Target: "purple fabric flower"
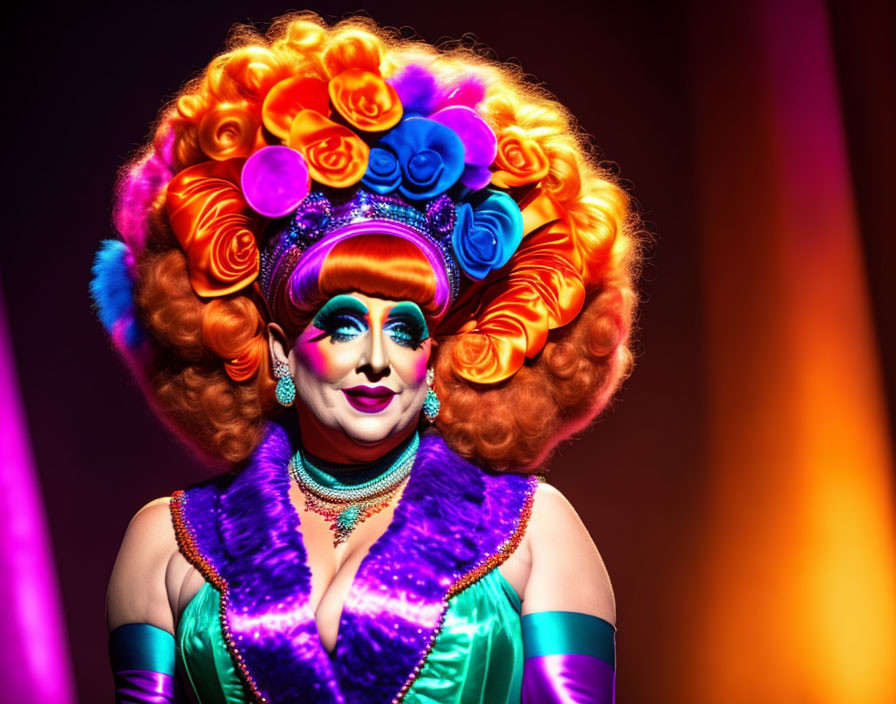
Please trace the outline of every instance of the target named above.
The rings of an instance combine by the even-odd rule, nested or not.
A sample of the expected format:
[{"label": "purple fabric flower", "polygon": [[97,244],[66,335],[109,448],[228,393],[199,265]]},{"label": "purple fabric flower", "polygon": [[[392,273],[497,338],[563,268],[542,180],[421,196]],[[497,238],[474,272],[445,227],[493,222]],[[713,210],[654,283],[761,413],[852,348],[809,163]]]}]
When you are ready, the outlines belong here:
[{"label": "purple fabric flower", "polygon": [[294,210],[308,194],[310,189],[310,178],[308,168],[302,155],[291,147],[278,145],[263,147],[246,160],[241,173],[241,185],[243,194],[247,202],[255,211],[264,216],[274,218],[283,216]]},{"label": "purple fabric flower", "polygon": [[391,193],[400,185],[402,178],[402,171],[396,155],[390,150],[379,147],[375,147],[370,150],[367,170],[361,180],[362,184],[371,190],[379,194],[384,195]]},{"label": "purple fabric flower", "polygon": [[457,220],[452,236],[452,246],[460,266],[471,279],[479,280],[488,275],[490,271],[498,269],[505,265],[521,243],[523,230],[522,215],[515,201],[508,194],[488,190],[489,195],[474,208],[468,202],[457,207]]},{"label": "purple fabric flower", "polygon": [[491,173],[488,168],[497,156],[497,137],[487,123],[471,107],[456,105],[442,109],[430,116],[431,119],[450,128],[457,134],[464,146],[465,168],[461,178],[462,184],[476,191],[483,188],[491,181]]},{"label": "purple fabric flower", "polygon": [[488,165],[494,161],[497,153],[497,139],[494,133],[485,121],[471,108],[464,106],[451,106],[438,111],[429,118],[452,129],[460,138],[464,145],[465,151],[465,164]]},{"label": "purple fabric flower", "polygon": [[447,98],[444,91],[439,87],[435,78],[427,69],[420,65],[410,64],[393,77],[387,81],[396,91],[400,99],[405,115],[427,116],[436,109],[439,104]]},{"label": "purple fabric flower", "polygon": [[402,180],[398,188],[401,195],[411,201],[428,200],[448,190],[457,182],[464,170],[464,144],[453,130],[437,122],[424,118],[410,118],[403,121],[380,140],[376,147],[391,152],[396,158],[402,173]]}]

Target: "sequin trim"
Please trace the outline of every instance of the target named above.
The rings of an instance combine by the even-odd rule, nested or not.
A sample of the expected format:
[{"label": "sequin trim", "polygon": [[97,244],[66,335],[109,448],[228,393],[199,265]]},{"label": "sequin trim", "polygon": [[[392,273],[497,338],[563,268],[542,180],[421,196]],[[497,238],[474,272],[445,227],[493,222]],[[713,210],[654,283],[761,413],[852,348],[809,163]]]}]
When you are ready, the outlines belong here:
[{"label": "sequin trim", "polygon": [[220,594],[219,607],[219,618],[225,643],[239,675],[248,689],[253,700],[259,704],[268,704],[267,699],[261,695],[232,636],[226,614],[226,610],[229,603],[229,588],[227,583],[197,546],[194,531],[185,515],[186,495],[182,489],[172,493],[170,507],[177,543],[180,551],[191,565],[195,567],[202,575]]},{"label": "sequin trim", "polygon": [[483,560],[475,567],[450,585],[442,603],[442,612],[439,621],[412,672],[391,704],[399,704],[407,694],[421,672],[443,628],[450,599],[469,587],[508,559],[511,554],[518,548],[525,534],[531,515],[535,491],[544,478],[534,475],[529,477],[526,497],[521,508],[517,527],[509,539],[493,554]]}]

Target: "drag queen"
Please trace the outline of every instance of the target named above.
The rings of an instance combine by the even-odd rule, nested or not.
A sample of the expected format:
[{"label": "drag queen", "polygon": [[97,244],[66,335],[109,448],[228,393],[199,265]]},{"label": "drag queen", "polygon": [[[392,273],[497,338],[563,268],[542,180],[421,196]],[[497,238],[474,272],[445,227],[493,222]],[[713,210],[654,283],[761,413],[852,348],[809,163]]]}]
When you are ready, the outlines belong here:
[{"label": "drag queen", "polygon": [[588,533],[565,497],[536,476],[550,450],[602,410],[632,365],[628,345],[635,297],[631,286],[637,255],[624,192],[590,161],[564,108],[516,72],[461,49],[446,51],[393,36],[367,21],[350,20],[329,28],[313,14],[278,20],[265,38],[245,32],[162,112],[151,143],[124,171],[116,197],[118,240],[102,243],[91,286],[101,319],[162,418],[199,453],[232,464],[233,470],[149,504],[130,522],[107,593],[111,659],[118,701],[227,703],[550,702],[604,703],[613,701],[615,612],[609,579]]}]

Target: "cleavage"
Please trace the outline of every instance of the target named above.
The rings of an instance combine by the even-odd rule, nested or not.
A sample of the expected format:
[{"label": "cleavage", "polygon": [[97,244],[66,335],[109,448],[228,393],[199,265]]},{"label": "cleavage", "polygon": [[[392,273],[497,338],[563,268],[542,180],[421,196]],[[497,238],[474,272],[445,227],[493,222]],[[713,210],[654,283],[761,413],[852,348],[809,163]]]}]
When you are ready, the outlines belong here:
[{"label": "cleavage", "polygon": [[301,526],[301,537],[307,556],[307,564],[311,573],[311,591],[308,603],[315,615],[319,637],[325,650],[331,655],[336,646],[340,620],[353,583],[363,560],[373,545],[382,535],[390,524],[400,492],[386,508],[359,524],[345,543],[334,547],[329,523],[322,517],[304,508],[304,499],[300,490],[294,483],[290,490],[290,498],[299,515]]}]

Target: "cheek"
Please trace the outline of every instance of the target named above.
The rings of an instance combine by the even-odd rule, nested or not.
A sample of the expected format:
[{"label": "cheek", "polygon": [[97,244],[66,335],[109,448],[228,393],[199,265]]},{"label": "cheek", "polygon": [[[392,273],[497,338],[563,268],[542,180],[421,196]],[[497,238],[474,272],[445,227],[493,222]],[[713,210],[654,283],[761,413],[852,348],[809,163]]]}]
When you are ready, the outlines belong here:
[{"label": "cheek", "polygon": [[398,373],[407,384],[411,386],[417,386],[425,384],[426,374],[430,353],[430,343],[426,342],[417,350],[410,350],[403,348],[398,352],[393,355],[393,363]]},{"label": "cheek", "polygon": [[305,366],[316,378],[328,381],[336,381],[342,378],[354,368],[354,358],[349,348],[351,343],[332,344],[327,338],[314,342],[300,340],[296,343],[294,350],[297,360]]},{"label": "cheek", "polygon": [[424,383],[425,381],[429,358],[428,348],[426,354],[419,354],[414,367],[413,370],[415,377],[415,381],[418,383]]}]

